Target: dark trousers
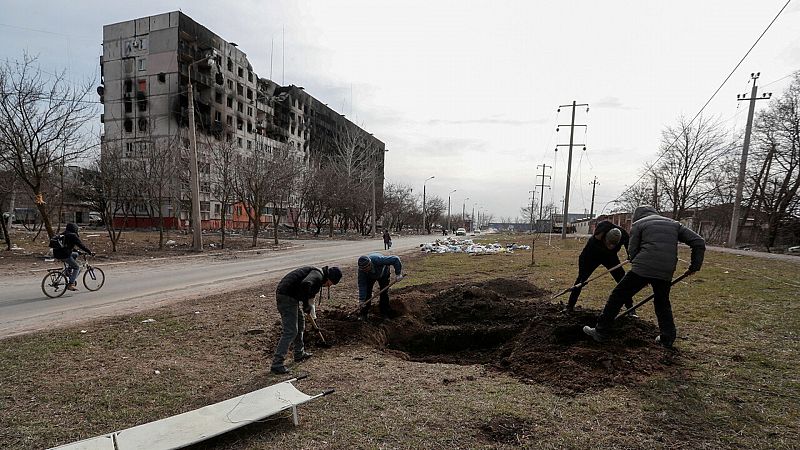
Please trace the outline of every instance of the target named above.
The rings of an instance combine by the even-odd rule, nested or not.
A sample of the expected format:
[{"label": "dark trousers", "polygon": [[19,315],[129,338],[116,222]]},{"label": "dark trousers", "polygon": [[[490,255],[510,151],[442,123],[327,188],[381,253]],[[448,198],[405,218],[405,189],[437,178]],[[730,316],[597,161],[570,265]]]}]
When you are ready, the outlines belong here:
[{"label": "dark trousers", "polygon": [[385,249],[386,250],[390,249],[391,245],[391,241],[384,241],[384,245]]},{"label": "dark trousers", "polygon": [[[609,269],[620,264],[619,258],[615,255],[611,257],[599,258],[590,254],[582,253],[579,258],[579,272],[574,285],[580,284],[589,279],[594,270],[601,265]],[[580,287],[572,290],[568,302],[568,308],[574,308],[582,289]],[[620,267],[610,272],[617,283],[621,281],[625,275],[625,270]],[[632,300],[629,299],[625,306],[632,307]]]},{"label": "dark trousers", "polygon": [[[390,311],[389,302],[389,298],[388,289],[381,293],[380,297],[379,302],[380,313],[384,316],[388,316]],[[380,291],[388,286],[390,282],[389,271],[387,270],[384,276],[377,280]],[[374,285],[376,280],[368,280],[368,291],[371,297],[373,291]],[[371,301],[371,299],[368,299],[367,302]]]},{"label": "dark trousers", "polygon": [[597,331],[603,334],[609,334],[614,325],[614,321],[623,304],[632,302],[632,297],[649,284],[655,293],[653,302],[663,344],[668,345],[672,344],[677,336],[669,296],[671,285],[669,280],[642,277],[632,272],[628,272],[613,290],[597,322]]},{"label": "dark trousers", "polygon": [[281,317],[282,329],[282,333],[274,355],[271,367],[275,368],[283,366],[285,358],[291,344],[294,343],[294,352],[295,358],[303,355],[304,351],[303,333],[305,326],[305,321],[303,313],[300,308],[298,300],[287,295],[277,294],[276,298],[277,304],[277,309]]}]

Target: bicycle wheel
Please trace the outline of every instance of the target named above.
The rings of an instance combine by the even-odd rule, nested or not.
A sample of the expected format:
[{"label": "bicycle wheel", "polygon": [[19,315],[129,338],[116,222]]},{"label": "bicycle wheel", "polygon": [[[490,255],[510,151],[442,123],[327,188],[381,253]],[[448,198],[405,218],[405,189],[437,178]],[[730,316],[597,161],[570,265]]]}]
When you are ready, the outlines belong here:
[{"label": "bicycle wheel", "polygon": [[56,298],[62,296],[67,289],[68,280],[64,274],[60,271],[49,271],[42,280],[41,286],[43,293],[50,298]]},{"label": "bicycle wheel", "polygon": [[96,267],[88,267],[84,273],[83,279],[83,283],[87,290],[92,291],[96,291],[100,289],[103,285],[105,280],[104,272],[100,269]]}]

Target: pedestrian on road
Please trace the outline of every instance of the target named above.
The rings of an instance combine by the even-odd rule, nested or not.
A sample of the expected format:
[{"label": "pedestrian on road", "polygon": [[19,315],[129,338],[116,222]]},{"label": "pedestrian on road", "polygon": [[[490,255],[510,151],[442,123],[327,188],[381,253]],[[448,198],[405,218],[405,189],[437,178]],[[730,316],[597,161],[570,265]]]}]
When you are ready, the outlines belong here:
[{"label": "pedestrian on road", "polygon": [[53,249],[53,257],[66,263],[69,268],[69,279],[67,289],[73,291],[77,291],[76,280],[80,272],[80,267],[76,260],[80,254],[74,250],[76,246],[88,254],[93,255],[95,254],[83,244],[78,235],[78,226],[73,223],[67,223],[65,227],[65,231],[61,240],[61,246]]},{"label": "pedestrian on road", "polygon": [[304,313],[311,314],[314,298],[321,288],[337,284],[342,279],[342,272],[337,266],[330,267],[326,266],[321,269],[309,266],[305,266],[294,270],[287,274],[279,283],[276,290],[277,309],[281,317],[282,327],[282,333],[275,352],[271,366],[271,373],[276,374],[285,374],[289,372],[284,363],[290,344],[294,343],[294,362],[299,363],[311,357],[311,353],[305,352],[303,337],[305,325]]},{"label": "pedestrian on road", "polygon": [[366,256],[359,256],[358,261],[359,314],[359,319],[363,321],[367,321],[375,282],[377,281],[381,291],[379,302],[380,313],[384,318],[388,318],[390,314],[389,297],[388,290],[390,275],[390,267],[394,267],[395,275],[395,282],[399,281],[403,278],[402,271],[402,264],[400,258],[396,256],[385,256],[379,253],[373,253]]},{"label": "pedestrian on road", "polygon": [[392,244],[391,237],[387,228],[383,232],[383,238],[385,250],[389,250],[390,249]]},{"label": "pedestrian on road", "polygon": [[612,331],[615,319],[622,305],[629,302],[636,293],[649,284],[653,288],[654,298],[654,306],[660,332],[656,339],[663,347],[671,348],[676,337],[676,331],[669,296],[672,278],[677,265],[677,252],[678,242],[683,242],[691,247],[691,263],[686,273],[691,274],[700,270],[704,259],[705,243],[703,238],[677,221],[659,215],[652,206],[640,206],[634,211],[629,248],[629,254],[632,265],[631,269],[616,286],[611,293],[595,327],[584,326],[583,331],[597,342],[603,342]]},{"label": "pedestrian on road", "polygon": [[[594,270],[601,265],[609,269],[621,264],[618,254],[619,250],[624,246],[627,254],[629,242],[629,234],[623,229],[609,221],[602,221],[596,225],[594,233],[588,240],[579,257],[578,266],[578,275],[573,285],[579,285],[589,279]],[[582,288],[578,287],[572,289],[566,308],[566,312],[573,312]],[[624,277],[625,271],[621,266],[611,271],[611,274],[617,283]],[[633,305],[631,300],[625,305],[629,308]]]}]

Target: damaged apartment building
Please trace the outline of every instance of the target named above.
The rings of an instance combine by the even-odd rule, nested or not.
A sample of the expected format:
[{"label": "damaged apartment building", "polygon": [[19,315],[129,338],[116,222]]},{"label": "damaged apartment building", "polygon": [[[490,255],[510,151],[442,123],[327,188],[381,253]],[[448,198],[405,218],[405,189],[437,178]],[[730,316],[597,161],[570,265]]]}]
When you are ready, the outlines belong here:
[{"label": "damaged apartment building", "polygon": [[[103,54],[100,62],[102,83],[98,90],[104,110],[101,118],[104,127],[103,150],[117,149],[124,161],[141,157],[148,146],[166,142],[177,161],[185,161],[189,150],[188,85],[190,73],[194,96],[200,190],[201,216],[204,228],[218,228],[222,205],[212,196],[212,148],[216,145],[231,145],[243,153],[260,146],[286,149],[288,154],[307,164],[318,164],[335,151],[337,141],[342,133],[359,134],[378,157],[378,187],[383,185],[384,143],[374,137],[297,86],[283,86],[257,75],[244,52],[234,42],[227,42],[183,13],[176,11],[103,26]],[[186,177],[177,174],[165,182],[168,192],[160,204],[168,227],[181,227],[190,216],[190,191]],[[145,208],[133,202],[126,215],[128,226],[148,226],[153,225]],[[238,218],[232,205],[228,205],[229,217]]]}]

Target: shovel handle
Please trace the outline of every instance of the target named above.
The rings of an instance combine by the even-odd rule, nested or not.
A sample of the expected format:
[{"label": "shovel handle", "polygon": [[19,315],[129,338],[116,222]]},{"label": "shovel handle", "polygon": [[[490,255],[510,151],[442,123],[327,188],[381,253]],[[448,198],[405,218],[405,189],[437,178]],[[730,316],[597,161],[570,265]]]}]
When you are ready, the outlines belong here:
[{"label": "shovel handle", "polygon": [[591,282],[621,267],[630,262],[627,258],[619,264],[583,282],[574,285],[560,292],[552,297],[552,300],[562,295],[575,289],[584,287]]},{"label": "shovel handle", "polygon": [[[653,293],[630,308],[623,312],[618,315],[615,320],[619,319],[633,312],[638,308],[649,301],[655,297],[655,293]],[[683,274],[672,281],[670,285],[674,285],[679,282],[693,273],[688,271]]]}]

